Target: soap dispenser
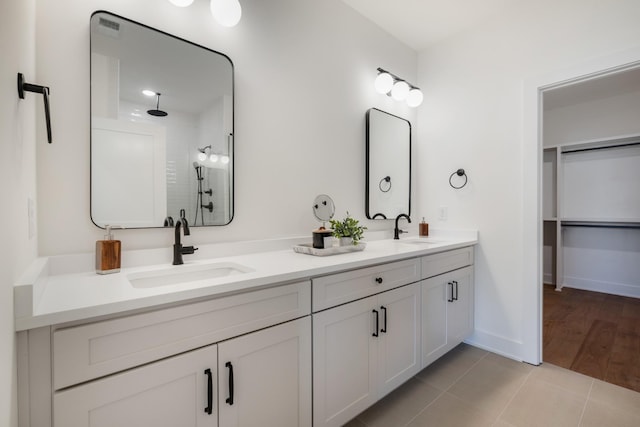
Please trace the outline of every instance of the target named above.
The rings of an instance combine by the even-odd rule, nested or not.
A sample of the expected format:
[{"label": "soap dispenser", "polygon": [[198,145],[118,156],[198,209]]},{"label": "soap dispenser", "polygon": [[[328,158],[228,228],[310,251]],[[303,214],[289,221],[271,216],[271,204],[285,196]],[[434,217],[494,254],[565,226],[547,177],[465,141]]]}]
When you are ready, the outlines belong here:
[{"label": "soap dispenser", "polygon": [[113,239],[112,229],[115,226],[106,225],[106,234],[103,240],[96,241],[96,274],[108,274],[120,272],[121,262],[121,241]]},{"label": "soap dispenser", "polygon": [[423,237],[427,237],[429,234],[429,227],[428,223],[426,223],[425,219],[423,216],[422,220],[419,225],[419,236]]}]

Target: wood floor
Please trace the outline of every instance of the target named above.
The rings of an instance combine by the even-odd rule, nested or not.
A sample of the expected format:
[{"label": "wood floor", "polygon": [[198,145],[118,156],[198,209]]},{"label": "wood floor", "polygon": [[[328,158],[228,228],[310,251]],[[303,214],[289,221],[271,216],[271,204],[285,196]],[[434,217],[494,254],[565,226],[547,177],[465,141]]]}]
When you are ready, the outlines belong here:
[{"label": "wood floor", "polygon": [[547,362],[617,385],[640,392],[640,299],[631,298],[568,288],[563,288],[561,292],[556,292],[554,286],[544,285],[544,296],[543,362]]}]

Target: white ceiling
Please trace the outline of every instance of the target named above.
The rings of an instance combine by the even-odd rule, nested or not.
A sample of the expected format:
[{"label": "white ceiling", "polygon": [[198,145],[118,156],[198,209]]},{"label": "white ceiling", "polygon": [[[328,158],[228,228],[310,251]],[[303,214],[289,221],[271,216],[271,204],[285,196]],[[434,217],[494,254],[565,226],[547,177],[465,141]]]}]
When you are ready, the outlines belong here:
[{"label": "white ceiling", "polygon": [[506,13],[518,6],[532,1],[530,0],[342,0],[347,4],[395,37],[415,50],[420,51],[439,41],[471,28],[485,21]]}]

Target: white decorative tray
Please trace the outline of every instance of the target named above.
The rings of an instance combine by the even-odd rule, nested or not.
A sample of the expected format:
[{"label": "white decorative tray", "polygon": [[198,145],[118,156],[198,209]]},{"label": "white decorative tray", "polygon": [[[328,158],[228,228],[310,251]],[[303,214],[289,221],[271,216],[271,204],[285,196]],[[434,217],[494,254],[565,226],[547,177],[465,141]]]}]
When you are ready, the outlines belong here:
[{"label": "white decorative tray", "polygon": [[317,256],[327,256],[346,253],[355,252],[361,251],[365,249],[367,243],[360,242],[356,245],[339,246],[335,246],[328,248],[319,249],[313,247],[312,244],[306,244],[296,245],[292,247],[295,252]]}]

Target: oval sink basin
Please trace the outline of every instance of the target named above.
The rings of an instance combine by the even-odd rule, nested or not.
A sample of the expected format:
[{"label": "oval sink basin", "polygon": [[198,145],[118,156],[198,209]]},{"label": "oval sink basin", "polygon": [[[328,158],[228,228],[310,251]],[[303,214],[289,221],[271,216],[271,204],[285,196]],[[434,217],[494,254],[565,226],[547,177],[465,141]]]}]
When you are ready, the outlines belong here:
[{"label": "oval sink basin", "polygon": [[445,242],[442,240],[426,238],[420,238],[414,239],[416,238],[412,239],[400,240],[401,243],[406,243],[410,244],[423,245],[427,246],[430,245],[434,245],[439,244]]},{"label": "oval sink basin", "polygon": [[213,263],[211,264],[205,264],[174,266],[156,270],[129,274],[127,277],[133,287],[138,288],[149,288],[172,285],[190,282],[224,277],[251,272],[254,270],[238,264],[230,263]]}]

